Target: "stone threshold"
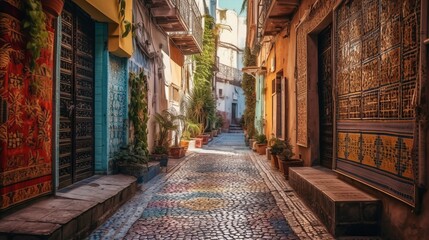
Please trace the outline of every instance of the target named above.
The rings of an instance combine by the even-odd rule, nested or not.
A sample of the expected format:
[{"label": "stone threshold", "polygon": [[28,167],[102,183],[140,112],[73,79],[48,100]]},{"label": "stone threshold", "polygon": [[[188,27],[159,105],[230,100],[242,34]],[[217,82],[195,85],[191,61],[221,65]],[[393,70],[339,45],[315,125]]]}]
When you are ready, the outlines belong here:
[{"label": "stone threshold", "polygon": [[91,231],[97,228],[123,204],[133,196],[137,190],[136,178],[124,175],[96,175],[57,192],[55,196],[45,199],[40,200],[32,204],[5,217],[0,220],[0,240],[7,239],[24,239],[28,240],[43,239],[82,239],[89,235]]},{"label": "stone threshold", "polygon": [[381,204],[380,200],[345,182],[339,179],[333,171],[319,167],[298,167],[289,169],[289,182],[291,186],[297,193],[307,204],[325,225],[330,233],[336,237],[355,237],[352,239],[373,238],[377,238],[379,234],[381,211]]}]

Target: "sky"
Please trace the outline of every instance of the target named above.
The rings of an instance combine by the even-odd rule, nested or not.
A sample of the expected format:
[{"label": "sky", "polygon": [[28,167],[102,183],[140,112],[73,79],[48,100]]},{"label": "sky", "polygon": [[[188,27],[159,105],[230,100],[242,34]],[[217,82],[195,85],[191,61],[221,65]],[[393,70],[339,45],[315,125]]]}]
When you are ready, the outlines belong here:
[{"label": "sky", "polygon": [[[218,0],[219,6],[221,8],[232,9],[236,11],[238,13],[240,13],[241,8],[243,0]],[[241,15],[245,15],[244,11]]]}]

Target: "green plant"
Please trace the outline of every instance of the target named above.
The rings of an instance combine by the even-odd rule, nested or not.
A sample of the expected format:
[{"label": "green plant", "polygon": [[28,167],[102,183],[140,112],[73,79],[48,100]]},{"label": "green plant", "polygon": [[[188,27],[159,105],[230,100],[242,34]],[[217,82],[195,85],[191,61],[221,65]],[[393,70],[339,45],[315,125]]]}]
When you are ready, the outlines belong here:
[{"label": "green plant", "polygon": [[125,16],[126,0],[120,0],[118,1],[119,5],[119,12],[120,24],[122,33],[121,36],[122,38],[126,37],[130,33],[132,29],[132,25],[130,21],[125,20]]},{"label": "green plant", "polygon": [[141,165],[146,164],[147,166],[148,161],[148,157],[144,154],[144,150],[140,148],[136,148],[132,145],[128,145],[128,146],[121,147],[119,151],[114,154],[113,161],[118,165]]},{"label": "green plant", "polygon": [[130,72],[129,77],[130,88],[130,92],[129,115],[130,120],[134,128],[134,148],[140,148],[144,150],[144,155],[147,156],[148,154],[147,132],[148,114],[147,92],[148,92],[147,82],[147,78],[143,71],[139,73]]},{"label": "green plant", "polygon": [[176,132],[175,137],[175,146],[178,146],[179,143],[178,140],[179,133],[181,129],[180,128],[185,118],[183,115],[176,114],[175,111],[171,110],[164,110],[160,113],[155,113],[154,118],[155,116],[155,121],[157,122],[159,129],[158,137],[157,142],[157,146],[161,146],[168,147],[170,142],[169,135],[171,131],[175,131]]},{"label": "green plant", "polygon": [[283,141],[279,139],[275,138],[272,143],[270,151],[272,155],[279,155],[283,150],[285,146]]},{"label": "green plant", "polygon": [[188,139],[198,136],[200,133],[201,135],[201,128],[199,124],[193,122],[188,119],[185,120],[185,125],[184,130],[182,133],[182,138],[186,140],[190,140]]},{"label": "green plant", "polygon": [[[249,136],[253,136],[256,134],[255,123],[256,96],[255,87],[255,78],[245,72],[243,75],[242,87],[244,92],[245,98],[245,109],[243,117],[244,121],[244,125],[243,128],[246,129]],[[244,57],[244,66],[252,66],[256,65],[256,55],[252,54],[250,48],[246,47]]]},{"label": "green plant", "polygon": [[293,147],[290,142],[290,139],[287,139],[281,142],[283,142],[283,149],[281,153],[279,155],[285,159],[287,160],[291,160],[294,155],[293,151]]},{"label": "green plant", "polygon": [[263,134],[258,134],[257,136],[256,134],[256,139],[255,139],[258,145],[259,144],[265,144],[267,143],[267,139],[265,135]]},{"label": "green plant", "polygon": [[159,146],[155,146],[153,151],[152,154],[162,155],[163,154],[168,154],[168,148],[164,146],[158,145]]},{"label": "green plant", "polygon": [[22,26],[25,32],[27,32],[29,37],[26,45],[26,49],[31,53],[30,69],[33,70],[36,65],[36,61],[40,56],[41,50],[46,47],[48,42],[47,40],[49,35],[46,26],[46,16],[42,9],[41,0],[24,0],[24,18],[22,22]]},{"label": "green plant", "polygon": [[218,128],[222,128],[224,124],[224,120],[222,114],[219,112],[216,113],[217,117],[216,126],[217,130]]}]

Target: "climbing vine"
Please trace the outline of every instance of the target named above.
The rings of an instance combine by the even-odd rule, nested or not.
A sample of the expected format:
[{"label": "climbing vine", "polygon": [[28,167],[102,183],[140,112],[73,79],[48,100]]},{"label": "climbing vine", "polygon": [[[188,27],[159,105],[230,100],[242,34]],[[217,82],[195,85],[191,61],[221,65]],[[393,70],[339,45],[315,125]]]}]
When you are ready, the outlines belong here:
[{"label": "climbing vine", "polygon": [[[255,86],[255,78],[245,72],[243,75],[242,87],[244,92],[245,98],[245,105],[246,105],[243,118],[244,118],[244,127],[247,131],[248,138],[252,138],[256,135],[255,122],[256,97]],[[256,56],[251,52],[250,48],[246,47],[244,57],[244,66],[254,66],[256,63]]]},{"label": "climbing vine", "polygon": [[129,78],[131,95],[129,107],[129,117],[132,124],[134,128],[134,148],[142,150],[147,157],[148,153],[147,133],[148,113],[148,98],[147,94],[148,92],[147,77],[142,70],[140,73],[130,72]]},{"label": "climbing vine", "polygon": [[205,129],[210,125],[209,121],[216,113],[216,101],[213,96],[212,90],[213,68],[215,64],[216,51],[216,47],[215,43],[216,39],[215,23],[213,17],[206,15],[205,18],[205,25],[203,39],[203,52],[200,54],[195,56],[196,68],[194,74],[194,88],[188,101],[187,116],[192,122],[199,123]]}]

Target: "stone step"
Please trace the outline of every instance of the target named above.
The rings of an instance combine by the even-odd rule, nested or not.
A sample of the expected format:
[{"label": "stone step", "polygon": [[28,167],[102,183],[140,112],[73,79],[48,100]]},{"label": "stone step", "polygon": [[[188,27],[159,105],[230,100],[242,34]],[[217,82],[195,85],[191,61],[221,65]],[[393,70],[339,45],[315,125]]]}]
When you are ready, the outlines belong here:
[{"label": "stone step", "polygon": [[0,239],[76,239],[82,239],[89,235],[90,232],[100,225],[118,209],[119,207],[133,196],[137,189],[136,180],[134,177],[122,175],[110,175],[106,176],[95,176],[78,183],[68,188],[60,190],[55,197],[44,199],[29,205],[0,219]]},{"label": "stone step", "polygon": [[341,180],[331,171],[323,168],[303,167],[298,168],[289,168],[289,182],[291,186],[297,193],[309,206],[327,228],[330,233],[336,237],[353,236],[358,236],[362,239],[362,237],[377,237],[379,234],[381,210],[381,202],[377,199]]}]

